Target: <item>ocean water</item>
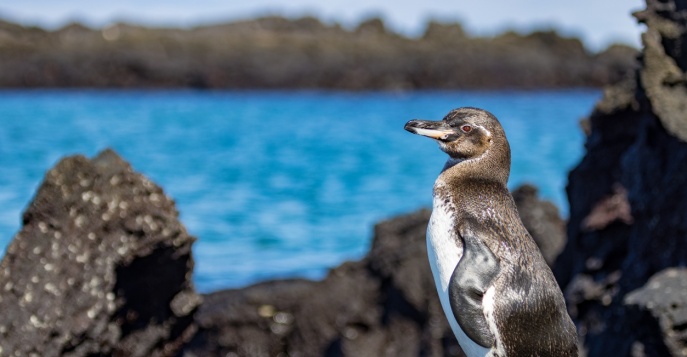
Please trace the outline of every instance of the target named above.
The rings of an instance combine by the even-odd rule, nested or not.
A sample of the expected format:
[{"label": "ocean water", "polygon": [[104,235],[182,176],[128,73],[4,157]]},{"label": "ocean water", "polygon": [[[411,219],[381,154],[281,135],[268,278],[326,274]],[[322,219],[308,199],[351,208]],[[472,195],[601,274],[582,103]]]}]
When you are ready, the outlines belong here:
[{"label": "ocean water", "polygon": [[20,227],[22,212],[32,198],[46,171],[65,155],[82,154],[90,157],[110,146],[176,200],[181,219],[191,233],[199,238],[194,247],[196,287],[203,292],[245,285],[267,279],[290,277],[323,278],[328,268],[363,256],[369,247],[374,222],[431,205],[431,187],[446,158],[433,141],[403,131],[404,122],[413,118],[440,119],[451,109],[462,106],[477,106],[493,112],[501,121],[511,144],[513,161],[510,188],[528,182],[539,186],[541,196],[554,202],[566,215],[567,203],[564,192],[567,173],[583,155],[583,135],[578,123],[589,112],[602,93],[596,90],[474,92],[470,91],[429,91],[398,93],[373,92],[143,91],[30,90],[0,92],[0,249],[4,249]]}]

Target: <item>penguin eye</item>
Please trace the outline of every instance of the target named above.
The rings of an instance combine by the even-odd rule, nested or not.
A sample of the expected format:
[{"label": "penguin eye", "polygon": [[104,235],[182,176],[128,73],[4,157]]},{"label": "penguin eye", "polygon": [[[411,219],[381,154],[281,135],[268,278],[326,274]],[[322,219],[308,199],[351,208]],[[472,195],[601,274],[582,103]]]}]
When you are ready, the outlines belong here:
[{"label": "penguin eye", "polygon": [[472,129],[473,128],[469,125],[463,125],[461,128],[462,131],[466,133],[470,132]]}]

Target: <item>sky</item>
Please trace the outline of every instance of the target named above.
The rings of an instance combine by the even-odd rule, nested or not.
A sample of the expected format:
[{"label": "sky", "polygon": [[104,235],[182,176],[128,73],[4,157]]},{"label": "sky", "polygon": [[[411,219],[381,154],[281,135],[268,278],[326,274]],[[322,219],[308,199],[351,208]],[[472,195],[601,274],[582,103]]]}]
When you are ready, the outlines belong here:
[{"label": "sky", "polygon": [[435,19],[445,22],[460,21],[470,34],[483,36],[497,34],[507,29],[513,29],[526,33],[536,29],[555,28],[564,35],[580,37],[591,50],[601,50],[614,41],[639,47],[642,28],[629,14],[644,7],[644,0],[442,0],[281,0],[254,0],[248,1],[226,0],[127,0],[109,1],[77,0],[0,0],[0,18],[25,24],[53,29],[73,21],[78,21],[93,27],[101,27],[113,22],[122,21],[157,26],[176,26],[187,27],[210,23],[249,18],[265,15],[280,15],[290,17],[315,16],[328,23],[337,22],[350,29],[363,20],[374,16],[381,17],[390,29],[409,36],[416,36],[422,33],[428,20]]}]

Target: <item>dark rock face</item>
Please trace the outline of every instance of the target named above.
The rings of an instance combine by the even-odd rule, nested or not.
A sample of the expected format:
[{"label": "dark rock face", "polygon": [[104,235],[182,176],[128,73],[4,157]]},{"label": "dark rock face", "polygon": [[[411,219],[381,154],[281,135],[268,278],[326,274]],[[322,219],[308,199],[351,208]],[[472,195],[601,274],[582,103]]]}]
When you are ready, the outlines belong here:
[{"label": "dark rock face", "polygon": [[142,176],[133,172],[128,164],[108,149],[92,160],[77,156],[65,159],[47,173],[44,181],[23,217],[23,227],[11,243],[0,267],[0,355],[25,356],[172,356],[196,330],[192,315],[201,301],[192,288],[191,277],[193,265],[191,247],[194,240],[177,219],[178,214],[171,199],[158,187]]},{"label": "dark rock face", "polygon": [[547,201],[543,201],[538,198],[537,188],[531,185],[522,185],[512,192],[513,197],[524,225],[535,241],[540,249],[548,265],[552,267],[556,259],[561,252],[566,242],[565,227],[565,221],[561,218],[557,207],[551,202]]},{"label": "dark rock face", "polygon": [[440,307],[426,256],[425,233],[430,211],[424,210],[377,224],[375,231],[375,239],[369,254],[361,261],[346,263],[332,270],[324,280],[319,282],[300,280],[266,282],[239,290],[228,290],[207,295],[196,316],[200,331],[184,352],[184,356],[365,356],[463,356]]},{"label": "dark rock face", "polygon": [[[331,271],[322,282],[299,280],[266,282],[243,289],[222,291],[207,295],[196,316],[199,332],[183,353],[187,356],[349,356],[464,356],[443,314],[427,259],[425,234],[430,212],[424,209],[413,214],[397,217],[376,225],[372,249],[362,261],[346,263]],[[538,201],[535,188],[529,186],[516,190],[515,195],[519,210],[540,245],[547,246],[552,257],[564,243],[563,224],[552,203]]]},{"label": "dark rock face", "polygon": [[687,125],[687,83],[684,79],[687,59],[687,2],[674,0],[647,0],[647,9],[635,15],[649,27],[643,37],[645,47],[636,77],[606,91],[604,98],[596,107],[589,120],[591,128],[586,144],[587,153],[580,164],[570,174],[567,190],[570,203],[570,219],[568,225],[568,242],[554,269],[555,274],[566,294],[570,310],[590,356],[638,355],[638,345],[652,345],[645,338],[652,339],[649,325],[637,325],[624,302],[627,294],[644,285],[651,276],[666,268],[687,265],[687,189],[687,133],[684,129]]},{"label": "dark rock face", "polygon": [[641,329],[642,337],[632,344],[632,356],[687,356],[687,268],[669,268],[654,275],[645,286],[626,295],[624,302],[628,310],[628,320],[632,321],[634,326],[645,326]]},{"label": "dark rock face", "polygon": [[122,87],[267,88],[327,88],[352,90],[379,89],[401,90],[435,88],[538,88],[597,87],[616,82],[635,67],[635,50],[626,46],[615,46],[597,55],[588,53],[579,39],[563,37],[552,31],[536,32],[525,36],[512,32],[491,39],[467,37],[460,25],[430,22],[422,39],[407,38],[387,29],[381,19],[369,19],[350,32],[337,25],[327,25],[314,18],[288,19],[276,17],[265,17],[259,19],[187,29],[166,29],[117,24],[101,29],[92,29],[76,24],[53,31],[24,27],[0,21],[0,87]]}]

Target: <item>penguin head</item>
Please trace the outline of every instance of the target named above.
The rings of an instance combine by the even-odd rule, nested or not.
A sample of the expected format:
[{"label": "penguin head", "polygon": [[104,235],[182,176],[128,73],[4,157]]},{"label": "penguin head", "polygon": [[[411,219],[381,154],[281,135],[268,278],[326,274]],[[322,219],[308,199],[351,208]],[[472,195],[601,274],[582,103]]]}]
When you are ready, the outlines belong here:
[{"label": "penguin head", "polygon": [[463,161],[483,157],[496,143],[504,142],[508,145],[502,128],[495,116],[485,110],[474,108],[466,107],[453,110],[446,115],[441,121],[411,120],[405,124],[405,130],[412,133],[428,137],[437,141],[441,149],[453,159]]}]

